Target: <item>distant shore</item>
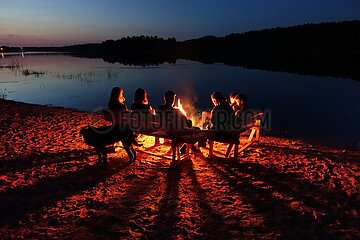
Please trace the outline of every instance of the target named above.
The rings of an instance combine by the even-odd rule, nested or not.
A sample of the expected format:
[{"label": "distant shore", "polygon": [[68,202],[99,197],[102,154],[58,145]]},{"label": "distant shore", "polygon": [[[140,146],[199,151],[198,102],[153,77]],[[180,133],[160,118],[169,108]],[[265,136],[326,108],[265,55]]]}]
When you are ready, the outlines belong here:
[{"label": "distant shore", "polygon": [[360,54],[359,44],[360,40],[360,21],[352,21],[332,22],[313,24],[306,24],[289,27],[267,29],[242,33],[235,33],[222,37],[209,36],[177,42],[175,38],[164,39],[157,36],[130,36],[115,40],[107,40],[101,43],[90,43],[58,47],[9,47],[3,46],[4,52],[24,51],[51,52],[66,52],[79,57],[100,58],[107,62],[112,63],[116,62],[127,65],[137,65],[141,66],[158,65],[164,63],[175,63],[178,59],[193,60],[208,64],[217,63],[222,63],[232,66],[240,66],[250,69],[258,69],[270,71],[278,71],[298,74],[349,78],[360,82],[360,71],[358,65]]}]

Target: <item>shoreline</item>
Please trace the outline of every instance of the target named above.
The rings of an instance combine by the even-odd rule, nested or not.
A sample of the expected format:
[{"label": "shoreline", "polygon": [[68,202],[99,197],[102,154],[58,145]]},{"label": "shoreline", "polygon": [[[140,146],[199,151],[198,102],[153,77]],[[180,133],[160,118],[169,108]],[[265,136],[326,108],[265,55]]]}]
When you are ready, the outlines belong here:
[{"label": "shoreline", "polygon": [[[176,169],[169,169],[170,160],[162,158],[169,155],[169,145],[154,146],[152,137],[140,137],[143,147],[137,148],[137,160],[129,166],[124,163],[128,160],[124,150],[120,148],[108,155],[108,166],[104,168],[96,166],[97,156],[93,148],[86,145],[78,131],[88,124],[89,113],[61,107],[51,107],[0,99],[0,226],[0,238],[117,238],[160,238],[165,236],[176,238],[219,238],[224,236],[228,239],[279,238],[311,238],[315,236],[329,238],[353,238],[360,237],[359,221],[360,217],[360,151],[354,150],[348,151],[309,144],[305,142],[266,136],[260,138],[260,145],[251,146],[236,162],[222,158],[206,159],[207,149],[185,161],[180,162]],[[226,152],[226,144],[215,144],[216,154]],[[108,124],[100,115],[93,115],[97,125]]]}]

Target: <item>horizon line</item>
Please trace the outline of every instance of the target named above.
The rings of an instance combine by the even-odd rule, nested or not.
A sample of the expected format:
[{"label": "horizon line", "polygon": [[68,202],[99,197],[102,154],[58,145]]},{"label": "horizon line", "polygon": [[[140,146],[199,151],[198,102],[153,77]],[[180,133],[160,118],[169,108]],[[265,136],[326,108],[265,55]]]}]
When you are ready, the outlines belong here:
[{"label": "horizon line", "polygon": [[156,36],[163,39],[175,38],[176,42],[183,42],[191,40],[199,39],[205,37],[215,37],[219,38],[228,36],[234,34],[244,34],[252,32],[257,32],[274,29],[283,29],[302,26],[307,25],[312,25],[325,24],[334,23],[355,22],[360,22],[360,19],[354,19],[350,20],[335,21],[315,22],[311,22],[306,23],[280,27],[280,26],[266,28],[250,30],[241,32],[233,32],[222,36],[218,36],[209,34],[210,35],[204,35],[200,37],[187,39],[185,40],[179,41],[174,37],[165,37],[154,35],[147,35],[143,34],[139,35],[126,36],[116,39],[107,39],[100,42],[91,42],[93,41],[86,42],[76,43],[68,45],[48,46],[28,46],[26,47],[10,45],[1,45],[0,47],[23,48],[55,48],[68,47],[80,45],[93,44],[101,44],[101,43],[106,41],[111,40],[115,41],[123,38],[132,37],[147,36],[152,37]]}]

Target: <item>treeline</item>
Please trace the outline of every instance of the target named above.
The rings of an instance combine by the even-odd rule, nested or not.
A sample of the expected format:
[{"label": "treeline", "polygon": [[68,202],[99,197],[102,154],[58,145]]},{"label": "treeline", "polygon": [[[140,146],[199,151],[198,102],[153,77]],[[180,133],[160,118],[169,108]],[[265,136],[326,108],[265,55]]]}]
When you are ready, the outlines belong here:
[{"label": "treeline", "polygon": [[142,36],[126,37],[122,38],[118,40],[107,40],[101,44],[101,49],[103,56],[104,60],[112,63],[114,62],[118,62],[129,65],[155,65],[167,62],[171,63],[175,63],[178,57],[176,53],[177,47],[177,42],[175,38],[170,38],[166,39],[160,38],[156,36],[148,36],[140,35]]},{"label": "treeline", "polygon": [[359,67],[360,59],[360,21],[347,21],[336,23],[306,24],[292,27],[268,29],[259,31],[253,31],[240,34],[232,34],[222,37],[207,36],[199,39],[184,41],[182,44],[181,58],[195,60],[207,63],[221,62],[230,65],[275,71],[282,71],[301,74],[309,74],[351,78],[356,80],[360,80],[360,71]]},{"label": "treeline", "polygon": [[199,61],[205,63],[212,63],[221,62],[229,65],[276,71],[281,71],[302,74],[324,75],[338,77],[345,77],[360,80],[360,70],[358,66],[360,62],[360,21],[347,21],[336,23],[307,24],[290,27],[278,28],[232,34],[223,37],[207,36],[197,39],[178,42],[174,39],[165,40],[157,37],[129,37],[120,39],[116,41],[109,40],[102,43],[102,51],[104,60],[110,62],[117,62],[130,65],[149,65],[167,62],[172,63],[179,59],[186,59]]},{"label": "treeline", "polygon": [[359,54],[360,46],[360,21],[347,21],[337,23],[333,22],[329,23],[313,24],[307,24],[290,27],[266,29],[267,30],[252,31],[244,33],[231,34],[224,37],[220,37],[208,36],[193,40],[189,40],[182,43],[183,47],[191,52],[202,53],[215,53],[234,54],[263,52],[280,53],[301,53],[305,52],[334,53],[352,53],[356,50]]},{"label": "treeline", "polygon": [[127,37],[116,40],[108,40],[98,44],[89,44],[69,46],[58,48],[23,48],[27,51],[56,51],[71,52],[77,56],[102,57],[105,61],[113,63],[117,62],[129,65],[156,65],[166,62],[175,63],[177,59],[185,59],[194,60],[206,63],[213,63],[218,62],[230,65],[269,70],[304,74],[325,75],[339,77],[346,77],[360,80],[360,70],[359,66],[360,60],[360,21],[346,21],[337,23],[333,22],[316,24],[307,24],[290,27],[276,28],[232,34],[223,37],[207,36],[200,38],[179,42],[174,38],[163,39],[156,36],[145,36]]},{"label": "treeline", "polygon": [[0,52],[20,52],[22,51],[21,47],[14,47],[4,46],[0,46]]},{"label": "treeline", "polygon": [[82,44],[66,46],[58,47],[23,47],[24,51],[31,52],[65,52],[74,53],[89,54],[93,54],[98,56],[102,56],[101,49],[101,44],[99,43],[89,43],[85,44]]}]

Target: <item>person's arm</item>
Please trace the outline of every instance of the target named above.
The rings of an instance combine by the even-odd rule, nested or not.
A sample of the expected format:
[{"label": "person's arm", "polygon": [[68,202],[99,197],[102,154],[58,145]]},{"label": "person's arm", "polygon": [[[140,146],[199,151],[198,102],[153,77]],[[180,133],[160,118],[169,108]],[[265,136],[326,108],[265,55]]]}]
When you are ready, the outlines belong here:
[{"label": "person's arm", "polygon": [[150,114],[155,115],[156,115],[155,110],[156,109],[154,109],[150,106],[149,105],[149,110]]},{"label": "person's arm", "polygon": [[214,125],[215,127],[217,120],[217,118],[216,113],[217,115],[216,107],[214,107],[211,112],[211,116],[210,121],[209,129],[214,128]]}]

